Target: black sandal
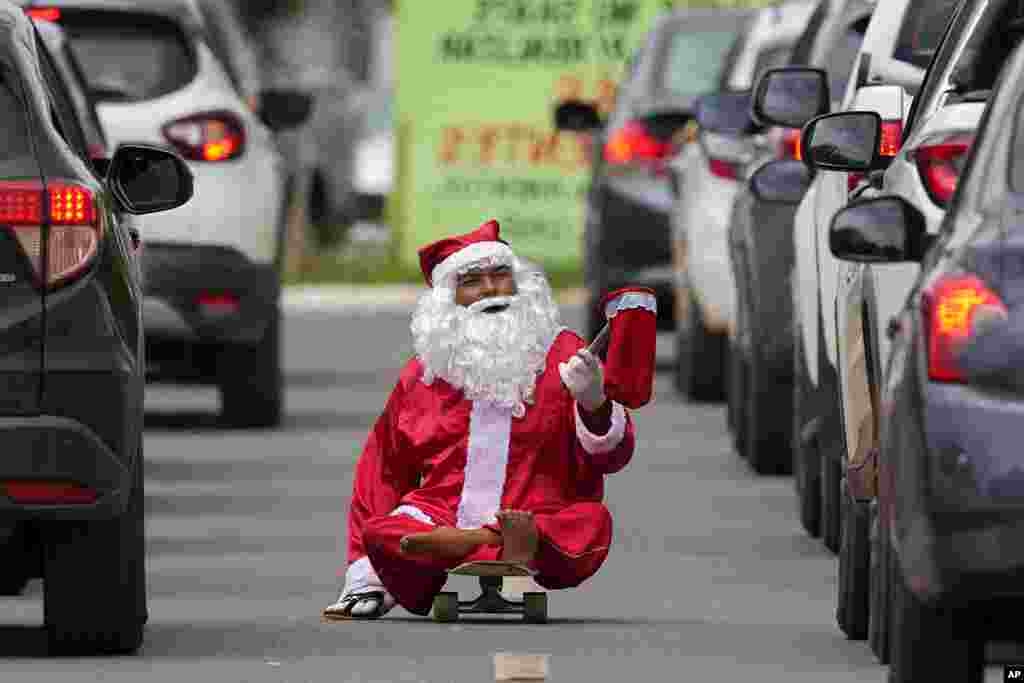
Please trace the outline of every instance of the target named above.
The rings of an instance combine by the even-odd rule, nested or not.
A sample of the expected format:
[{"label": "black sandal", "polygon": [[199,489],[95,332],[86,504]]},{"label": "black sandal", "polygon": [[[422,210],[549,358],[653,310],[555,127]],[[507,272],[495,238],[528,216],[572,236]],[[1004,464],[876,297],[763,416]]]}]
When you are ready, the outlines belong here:
[{"label": "black sandal", "polygon": [[[369,620],[380,618],[385,613],[384,602],[385,593],[381,591],[369,591],[349,595],[339,601],[343,605],[341,610],[332,610],[328,608],[322,612],[322,618],[326,621]],[[374,610],[366,614],[352,615],[351,610],[359,603],[367,600],[376,600],[377,604]]]}]

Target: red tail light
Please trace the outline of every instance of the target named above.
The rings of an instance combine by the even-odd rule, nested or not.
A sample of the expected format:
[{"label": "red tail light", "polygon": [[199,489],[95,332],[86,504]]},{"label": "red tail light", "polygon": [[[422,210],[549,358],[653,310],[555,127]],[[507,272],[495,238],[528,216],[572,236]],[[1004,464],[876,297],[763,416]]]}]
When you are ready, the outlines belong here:
[{"label": "red tail light", "polygon": [[604,148],[604,158],[607,163],[615,165],[625,164],[639,161],[646,162],[664,161],[673,152],[673,145],[668,142],[663,142],[652,136],[642,123],[635,121],[628,121],[620,128],[614,131],[610,136]]},{"label": "red tail light", "polygon": [[969,151],[974,139],[973,133],[957,133],[926,142],[913,151],[911,155],[916,164],[923,183],[933,201],[941,207],[946,207],[955,192],[959,176],[963,169]]},{"label": "red tail light", "polygon": [[184,158],[195,161],[220,162],[236,158],[244,152],[246,138],[244,125],[239,117],[228,111],[218,111],[199,114],[178,120],[164,126],[162,130],[165,137]]},{"label": "red tail light", "polygon": [[737,164],[721,159],[709,158],[709,169],[712,175],[721,178],[732,180],[737,180],[739,176],[739,169]]},{"label": "red tail light", "polygon": [[30,18],[41,21],[52,22],[58,22],[61,17],[61,10],[58,8],[35,7],[33,8],[26,8],[25,12]]},{"label": "red tail light", "polygon": [[[879,153],[881,157],[887,157],[891,158],[896,156],[900,150],[903,131],[903,125],[902,121],[896,120],[883,121],[881,125],[881,135],[879,143]],[[848,173],[848,192],[852,192],[857,187],[860,182],[866,178],[866,174],[860,173]]]},{"label": "red tail light", "polygon": [[215,292],[205,292],[196,297],[195,303],[197,307],[204,315],[215,317],[234,314],[238,312],[240,304],[238,297],[232,293],[228,292],[217,293]]},{"label": "red tail light", "polygon": [[[89,189],[69,182],[53,181],[44,186],[37,181],[0,181],[0,226],[6,226],[11,230],[32,266],[38,284],[43,282],[44,274],[49,288],[74,278],[88,267],[98,251],[102,230],[97,219],[94,196]],[[50,224],[48,244],[45,255],[47,262],[43,263],[42,229],[45,222]]]},{"label": "red tail light", "polygon": [[52,481],[4,481],[0,486],[14,503],[30,505],[89,504],[95,503],[98,498],[97,492],[92,489],[72,482]]},{"label": "red tail light", "polygon": [[783,160],[787,159],[802,160],[801,137],[801,129],[797,128],[773,128],[777,151],[777,157]]},{"label": "red tail light", "polygon": [[972,275],[961,275],[941,280],[924,293],[922,305],[928,332],[928,373],[931,380],[947,382],[964,382],[965,378],[956,361],[956,351],[971,336],[973,320],[976,314],[986,307],[995,309],[1005,316],[1007,308],[997,294],[990,290],[980,278]]}]

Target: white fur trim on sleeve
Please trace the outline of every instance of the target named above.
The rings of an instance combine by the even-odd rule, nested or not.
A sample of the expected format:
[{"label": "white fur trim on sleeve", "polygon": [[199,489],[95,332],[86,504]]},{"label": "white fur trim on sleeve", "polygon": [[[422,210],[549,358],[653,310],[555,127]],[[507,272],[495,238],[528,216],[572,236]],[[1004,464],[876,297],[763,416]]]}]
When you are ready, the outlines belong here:
[{"label": "white fur trim on sleeve", "polygon": [[445,283],[447,278],[462,268],[482,259],[490,259],[503,265],[512,265],[514,261],[514,254],[509,246],[500,242],[493,241],[473,243],[450,255],[434,267],[431,274],[431,281],[434,286],[448,286],[453,287],[454,283]]},{"label": "white fur trim on sleeve", "polygon": [[626,427],[626,414],[622,404],[612,401],[611,425],[607,433],[603,435],[596,435],[588,430],[580,415],[578,405],[575,412],[576,435],[584,449],[588,454],[597,455],[607,453],[616,448],[621,442],[625,435]]},{"label": "white fur trim on sleeve", "polygon": [[401,505],[391,512],[389,516],[402,515],[406,515],[421,522],[431,525],[436,526],[431,518],[421,510],[411,505]]},{"label": "white fur trim on sleeve", "polygon": [[355,592],[362,592],[367,589],[379,590],[383,588],[383,584],[371,564],[368,556],[365,556],[350,564],[346,572],[344,594],[349,594]]}]

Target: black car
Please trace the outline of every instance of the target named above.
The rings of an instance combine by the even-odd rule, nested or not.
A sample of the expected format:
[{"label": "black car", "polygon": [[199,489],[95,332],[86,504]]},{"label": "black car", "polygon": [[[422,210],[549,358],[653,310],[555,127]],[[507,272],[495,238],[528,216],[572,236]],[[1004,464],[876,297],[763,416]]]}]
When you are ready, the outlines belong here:
[{"label": "black car", "polygon": [[[829,231],[830,248],[837,257],[862,263],[921,262],[921,272],[902,311],[889,327],[892,345],[882,391],[879,505],[888,557],[890,681],[932,680],[981,681],[984,674],[984,647],[987,640],[1021,639],[1016,616],[1024,601],[1024,466],[1019,442],[1024,415],[1024,273],[1020,267],[1024,244],[1024,156],[1021,152],[1024,132],[1020,114],[1024,101],[1024,49],[1019,47],[1003,69],[981,121],[977,137],[938,235],[928,234],[922,212],[900,196],[883,196],[854,202],[835,216]],[[1024,27],[1018,3],[1001,4],[1015,19],[1003,22],[1005,43],[991,46],[983,62],[1024,38]],[[876,139],[862,141],[863,147],[876,144]]]},{"label": "black car", "polygon": [[[674,314],[670,216],[675,196],[667,163],[679,150],[673,138],[691,116],[696,99],[701,94],[725,87],[721,80],[723,65],[737,48],[738,36],[753,13],[751,9],[678,10],[661,16],[625,69],[614,108],[605,123],[594,107],[581,103],[565,103],[556,111],[556,126],[561,130],[594,131],[591,183],[586,197],[583,254],[585,283],[588,291],[587,333],[594,337],[606,321],[599,305],[604,294],[620,287],[638,285],[653,288],[657,295],[659,329],[673,329]],[[680,119],[676,112],[689,112]]]},{"label": "black car", "polygon": [[121,146],[110,159],[91,157],[87,136],[65,82],[28,16],[8,2],[0,2],[0,103],[4,124],[0,131],[0,286],[5,289],[0,320],[0,544],[0,589],[16,593],[28,577],[43,576],[45,625],[53,651],[127,653],[139,648],[147,616],[144,563],[143,430],[144,360],[139,273],[133,241],[119,218],[120,212],[142,214],[179,207],[192,196],[192,176],[184,162],[172,152],[141,146]]}]

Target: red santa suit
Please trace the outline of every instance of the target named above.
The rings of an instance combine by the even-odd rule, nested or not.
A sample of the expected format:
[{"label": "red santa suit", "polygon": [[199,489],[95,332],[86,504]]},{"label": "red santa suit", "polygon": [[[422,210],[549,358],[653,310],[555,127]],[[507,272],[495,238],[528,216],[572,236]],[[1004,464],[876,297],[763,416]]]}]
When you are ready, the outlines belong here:
[{"label": "red santa suit", "polygon": [[[613,405],[611,427],[605,435],[591,434],[579,417],[574,400],[562,382],[557,367],[585,345],[581,338],[568,330],[560,332],[551,346],[544,371],[537,380],[535,399],[523,418],[514,418],[511,410],[481,401],[470,401],[441,378],[426,386],[421,380],[423,368],[418,359],[409,360],[371,433],[357,465],[349,518],[348,561],[352,564],[366,558],[397,602],[415,614],[428,614],[434,595],[442,589],[452,563],[428,556],[402,554],[398,543],[403,536],[429,530],[435,525],[463,528],[495,528],[495,513],[502,508],[532,511],[539,534],[539,547],[534,563],[537,583],[549,589],[574,587],[595,573],[606,558],[612,537],[612,520],[603,502],[604,476],[619,471],[630,461],[635,444],[632,421],[620,404]],[[500,546],[483,546],[465,560],[500,559]]]}]

